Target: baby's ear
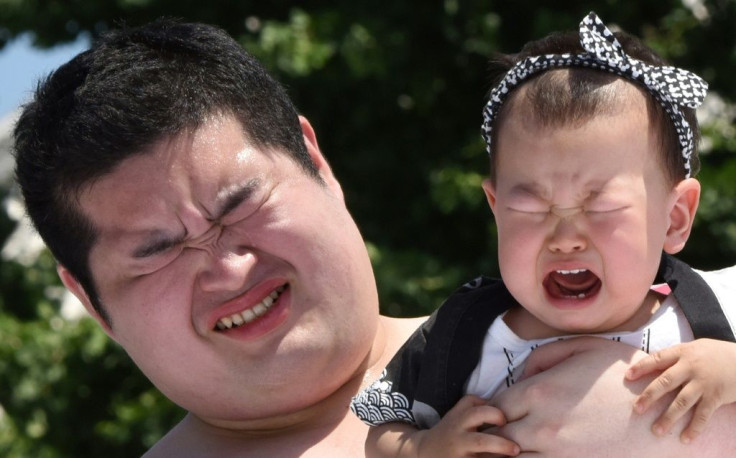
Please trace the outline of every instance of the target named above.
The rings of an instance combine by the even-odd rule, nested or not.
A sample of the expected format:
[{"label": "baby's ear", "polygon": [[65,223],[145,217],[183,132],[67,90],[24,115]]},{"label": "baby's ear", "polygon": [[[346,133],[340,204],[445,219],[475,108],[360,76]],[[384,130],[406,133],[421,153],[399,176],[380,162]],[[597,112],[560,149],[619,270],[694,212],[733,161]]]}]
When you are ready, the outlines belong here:
[{"label": "baby's ear", "polygon": [[691,232],[694,219],[698,207],[701,187],[699,181],[693,178],[689,178],[678,183],[674,190],[674,200],[670,209],[669,218],[669,227],[666,234],[664,247],[664,251],[670,254],[677,253],[683,249],[688,239]]},{"label": "baby's ear", "polygon": [[495,187],[491,180],[487,178],[482,181],[482,187],[486,196],[487,201],[491,210],[495,213],[496,198],[495,195]]}]

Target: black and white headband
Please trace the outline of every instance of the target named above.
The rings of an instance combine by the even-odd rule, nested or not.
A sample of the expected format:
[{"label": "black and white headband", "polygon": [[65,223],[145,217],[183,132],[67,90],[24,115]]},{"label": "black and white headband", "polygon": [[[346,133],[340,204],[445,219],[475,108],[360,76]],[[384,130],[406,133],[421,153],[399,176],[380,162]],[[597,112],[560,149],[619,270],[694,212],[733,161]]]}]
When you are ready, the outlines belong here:
[{"label": "black and white headband", "polygon": [[706,82],[695,74],[675,67],[650,65],[627,55],[618,41],[595,13],[591,12],[581,22],[579,27],[580,41],[586,52],[578,54],[551,54],[528,57],[515,64],[506,74],[501,82],[491,91],[489,99],[483,111],[482,135],[485,141],[488,154],[492,155],[491,146],[492,125],[509,93],[526,79],[538,73],[555,68],[580,67],[598,69],[614,73],[642,84],[662,106],[674,124],[682,151],[686,177],[690,177],[691,171],[690,159],[694,148],[693,131],[679,107],[697,108],[704,100],[708,86]]}]

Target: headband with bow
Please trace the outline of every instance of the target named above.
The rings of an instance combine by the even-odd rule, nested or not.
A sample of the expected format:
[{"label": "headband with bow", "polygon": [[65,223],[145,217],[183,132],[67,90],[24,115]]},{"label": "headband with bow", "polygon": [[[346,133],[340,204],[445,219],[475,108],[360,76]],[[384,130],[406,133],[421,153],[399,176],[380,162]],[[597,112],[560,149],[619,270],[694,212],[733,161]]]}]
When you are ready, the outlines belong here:
[{"label": "headband with bow", "polygon": [[642,84],[662,106],[674,124],[680,144],[687,178],[691,173],[690,159],[694,148],[693,132],[680,107],[697,108],[704,100],[708,87],[707,83],[695,74],[675,67],[650,65],[627,55],[614,35],[602,22],[595,13],[591,12],[581,22],[579,28],[580,42],[586,52],[578,54],[552,54],[528,57],[515,64],[506,74],[503,79],[491,92],[483,113],[482,135],[485,141],[488,154],[492,155],[491,146],[492,125],[505,99],[512,90],[532,75],[554,68],[579,67],[593,68],[611,72]]}]

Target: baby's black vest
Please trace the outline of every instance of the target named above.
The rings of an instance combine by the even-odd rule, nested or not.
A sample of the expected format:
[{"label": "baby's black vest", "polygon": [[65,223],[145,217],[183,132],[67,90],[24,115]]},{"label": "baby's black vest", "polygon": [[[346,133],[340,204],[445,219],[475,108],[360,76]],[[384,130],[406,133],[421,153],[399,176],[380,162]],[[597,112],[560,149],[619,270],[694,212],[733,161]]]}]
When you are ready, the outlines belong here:
[{"label": "baby's black vest", "polygon": [[[388,372],[397,371],[402,374],[395,380],[394,391],[414,394],[413,399],[430,404],[442,417],[462,397],[465,383],[476,366],[479,359],[485,334],[495,318],[512,307],[518,305],[501,281],[478,281],[482,286],[461,288],[446,301],[409,340],[387,368]],[[668,255],[663,254],[656,282],[669,285],[692,329],[695,338],[708,338],[736,342],[733,332],[715,294],[705,281],[688,265]],[[402,387],[405,381],[413,386]]]}]

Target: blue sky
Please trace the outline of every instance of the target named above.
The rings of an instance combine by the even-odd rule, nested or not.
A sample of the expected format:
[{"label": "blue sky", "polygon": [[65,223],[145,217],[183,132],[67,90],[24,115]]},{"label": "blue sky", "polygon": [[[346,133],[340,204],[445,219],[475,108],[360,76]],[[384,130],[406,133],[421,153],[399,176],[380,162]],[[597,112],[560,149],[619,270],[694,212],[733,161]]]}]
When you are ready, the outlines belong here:
[{"label": "blue sky", "polygon": [[37,49],[32,46],[32,35],[24,34],[9,42],[0,52],[0,119],[15,109],[28,98],[35,87],[39,78],[44,76],[57,67],[88,47],[88,39],[81,37],[72,43],[60,45],[49,49]]}]

